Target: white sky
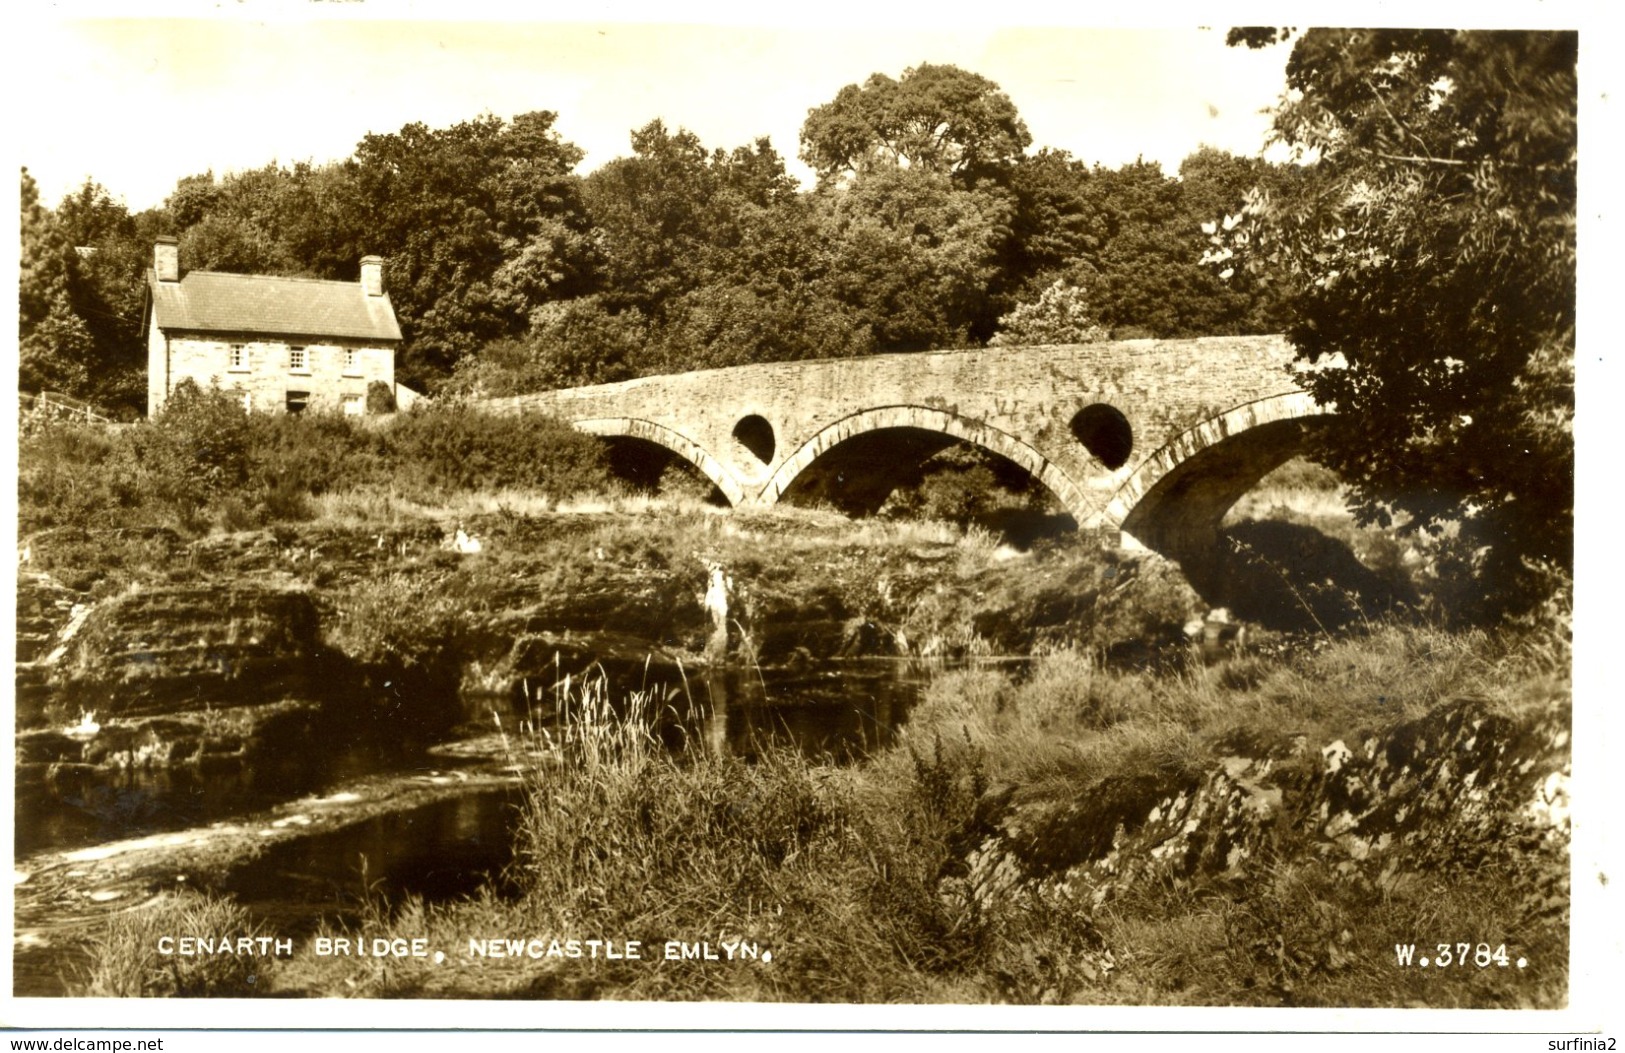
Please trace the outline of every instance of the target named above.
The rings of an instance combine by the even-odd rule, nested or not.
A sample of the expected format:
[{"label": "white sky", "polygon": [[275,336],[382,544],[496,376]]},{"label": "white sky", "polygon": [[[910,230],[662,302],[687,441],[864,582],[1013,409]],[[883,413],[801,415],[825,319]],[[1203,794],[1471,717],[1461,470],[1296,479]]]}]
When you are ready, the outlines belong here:
[{"label": "white sky", "polygon": [[708,148],[731,148],[767,134],[804,184],[811,174],[797,159],[799,130],[808,110],[876,71],[895,76],[922,62],[951,63],[993,79],[1012,98],[1038,145],[1065,149],[1084,160],[1116,166],[1142,155],[1171,171],[1203,142],[1244,154],[1260,151],[1269,122],[1263,112],[1282,90],[1285,46],[1257,52],[1224,47],[1224,27],[1143,30],[1065,27],[993,28],[964,25],[935,29],[601,23],[392,20],[351,16],[351,4],[306,4],[302,10],[336,8],[347,17],[74,19],[41,22],[14,56],[14,84],[28,85],[28,104],[13,111],[14,145],[51,206],[89,175],[136,210],[159,204],[182,175],[348,157],[364,133],[393,131],[414,120],[439,128],[489,112],[505,119],[529,110],[555,110],[561,135],[588,151],[583,173],[629,151],[629,132],[656,117],[696,132]]}]

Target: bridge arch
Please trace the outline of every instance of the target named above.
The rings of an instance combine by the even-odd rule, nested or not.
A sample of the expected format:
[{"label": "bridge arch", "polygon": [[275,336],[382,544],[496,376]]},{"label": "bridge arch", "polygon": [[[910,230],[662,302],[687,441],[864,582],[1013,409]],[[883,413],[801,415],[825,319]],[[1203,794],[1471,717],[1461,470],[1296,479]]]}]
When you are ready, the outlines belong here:
[{"label": "bridge arch", "polygon": [[805,471],[832,449],[858,436],[890,429],[907,429],[919,432],[930,432],[978,446],[1014,462],[1053,493],[1067,512],[1081,523],[1091,509],[1081,489],[1066,473],[1026,442],[980,421],[930,407],[904,404],[875,407],[856,412],[822,428],[781,462],[755,499],[762,506],[775,505]]},{"label": "bridge arch", "polygon": [[1184,431],[1141,462],[1119,487],[1103,512],[1102,526],[1118,529],[1143,545],[1185,562],[1210,557],[1223,517],[1235,502],[1269,472],[1306,450],[1315,433],[1333,417],[1306,392],[1293,391],[1245,403]]},{"label": "bridge arch", "polygon": [[716,486],[733,507],[737,507],[748,498],[744,488],[727,468],[702,446],[671,428],[645,419],[628,417],[605,417],[572,421],[573,426],[579,430],[604,438],[625,437],[643,440],[659,445],[692,465]]}]

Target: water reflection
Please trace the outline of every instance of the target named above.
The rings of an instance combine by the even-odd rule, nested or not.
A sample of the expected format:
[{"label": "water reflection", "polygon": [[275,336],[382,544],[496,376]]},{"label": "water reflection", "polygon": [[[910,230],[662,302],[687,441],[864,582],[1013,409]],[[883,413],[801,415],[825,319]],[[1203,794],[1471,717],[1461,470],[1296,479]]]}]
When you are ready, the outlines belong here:
[{"label": "water reflection", "polygon": [[927,675],[921,667],[905,662],[866,659],[801,669],[725,668],[689,674],[678,668],[652,668],[646,664],[618,667],[600,663],[559,677],[537,678],[523,682],[512,699],[489,696],[464,713],[470,721],[492,720],[509,727],[557,729],[581,692],[581,684],[601,677],[610,703],[623,716],[631,709],[640,710],[666,747],[677,752],[702,748],[716,754],[731,753],[753,760],[769,749],[790,748],[814,759],[846,764],[891,745]]},{"label": "water reflection", "polygon": [[[507,694],[460,698],[465,724],[445,740],[415,742],[379,727],[387,741],[325,741],[229,769],[106,773],[85,768],[58,772],[49,780],[19,778],[16,808],[18,854],[75,847],[167,829],[179,829],[247,815],[307,794],[329,792],[351,780],[406,779],[457,765],[502,769],[518,761],[519,736],[558,741],[560,684],[538,678]],[[522,789],[476,790],[437,803],[360,820],[336,829],[267,844],[227,874],[219,886],[280,934],[307,935],[324,921],[353,925],[362,920],[369,894],[376,909],[397,906],[410,895],[432,902],[468,896],[485,887],[502,894],[505,869],[512,860]],[[891,745],[930,671],[918,665],[885,660],[856,660],[794,669],[729,669],[690,674],[674,664],[661,669],[648,662],[617,668],[598,665],[569,674],[571,687],[585,674],[605,677],[604,697],[621,704],[636,690],[649,699],[654,731],[673,752],[732,753],[753,761],[770,749],[792,748],[822,763],[848,763]],[[19,988],[35,994],[62,994],[60,974],[69,940],[14,958]]]},{"label": "water reflection", "polygon": [[422,746],[402,741],[366,741],[331,738],[309,743],[308,748],[275,754],[262,753],[252,762],[217,763],[206,767],[183,765],[111,769],[64,765],[45,775],[19,768],[16,774],[15,821],[15,853],[20,857],[37,851],[70,849],[163,831],[184,829],[239,817],[303,795],[322,792],[353,778],[397,769],[421,756]]},{"label": "water reflection", "polygon": [[369,896],[376,908],[397,906],[410,895],[434,902],[470,895],[486,885],[502,891],[502,872],[513,856],[513,835],[521,797],[518,788],[474,793],[406,811],[385,814],[332,831],[275,844],[232,872],[221,887],[285,934],[307,934],[321,918],[352,922],[365,911]]},{"label": "water reflection", "polygon": [[776,672],[769,677],[744,673],[723,673],[705,679],[704,685],[710,708],[707,742],[714,751],[735,753],[753,759],[766,749],[790,747],[805,755],[845,763],[890,746],[921,684],[906,665],[868,663],[843,670],[829,669],[811,672]]},{"label": "water reflection", "polygon": [[[675,753],[701,748],[755,759],[769,749],[792,748],[820,762],[849,763],[890,745],[929,672],[921,666],[892,660],[861,659],[787,669],[733,668],[688,672],[674,662],[595,663],[559,675],[522,681],[511,694],[470,695],[461,699],[463,724],[446,737],[431,741],[398,733],[386,724],[318,737],[297,749],[260,750],[252,759],[202,768],[192,765],[114,770],[73,765],[16,772],[15,844],[18,857],[235,819],[305,795],[327,793],[357,778],[415,774],[427,768],[510,764],[519,744],[503,736],[558,739],[562,700],[586,679],[602,678],[604,696],[618,707],[640,692],[660,740]],[[365,708],[368,700],[340,699],[335,705]]]}]

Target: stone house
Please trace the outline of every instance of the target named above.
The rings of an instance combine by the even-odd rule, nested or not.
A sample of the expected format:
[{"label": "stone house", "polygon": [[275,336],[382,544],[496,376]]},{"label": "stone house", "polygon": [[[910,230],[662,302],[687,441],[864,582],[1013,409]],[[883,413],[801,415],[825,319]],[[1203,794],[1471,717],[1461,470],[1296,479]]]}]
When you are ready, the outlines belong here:
[{"label": "stone house", "polygon": [[205,389],[212,385],[240,394],[247,409],[260,411],[365,413],[369,386],[380,381],[395,395],[394,359],[402,334],[383,284],[383,259],[373,255],[361,259],[359,283],[198,271],[180,275],[178,239],[163,235],[156,243],[145,318],[148,346],[148,413],[156,415],[178,383],[189,378]]}]

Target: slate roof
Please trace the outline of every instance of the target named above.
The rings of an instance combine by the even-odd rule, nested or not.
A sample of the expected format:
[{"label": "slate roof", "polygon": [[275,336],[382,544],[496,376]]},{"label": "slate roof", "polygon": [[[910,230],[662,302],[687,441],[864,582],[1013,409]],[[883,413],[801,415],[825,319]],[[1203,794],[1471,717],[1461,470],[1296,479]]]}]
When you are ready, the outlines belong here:
[{"label": "slate roof", "polygon": [[360,283],[198,271],[191,271],[178,282],[161,282],[148,275],[153,297],[155,326],[168,331],[217,332],[400,341],[402,335],[388,296],[366,297]]}]

